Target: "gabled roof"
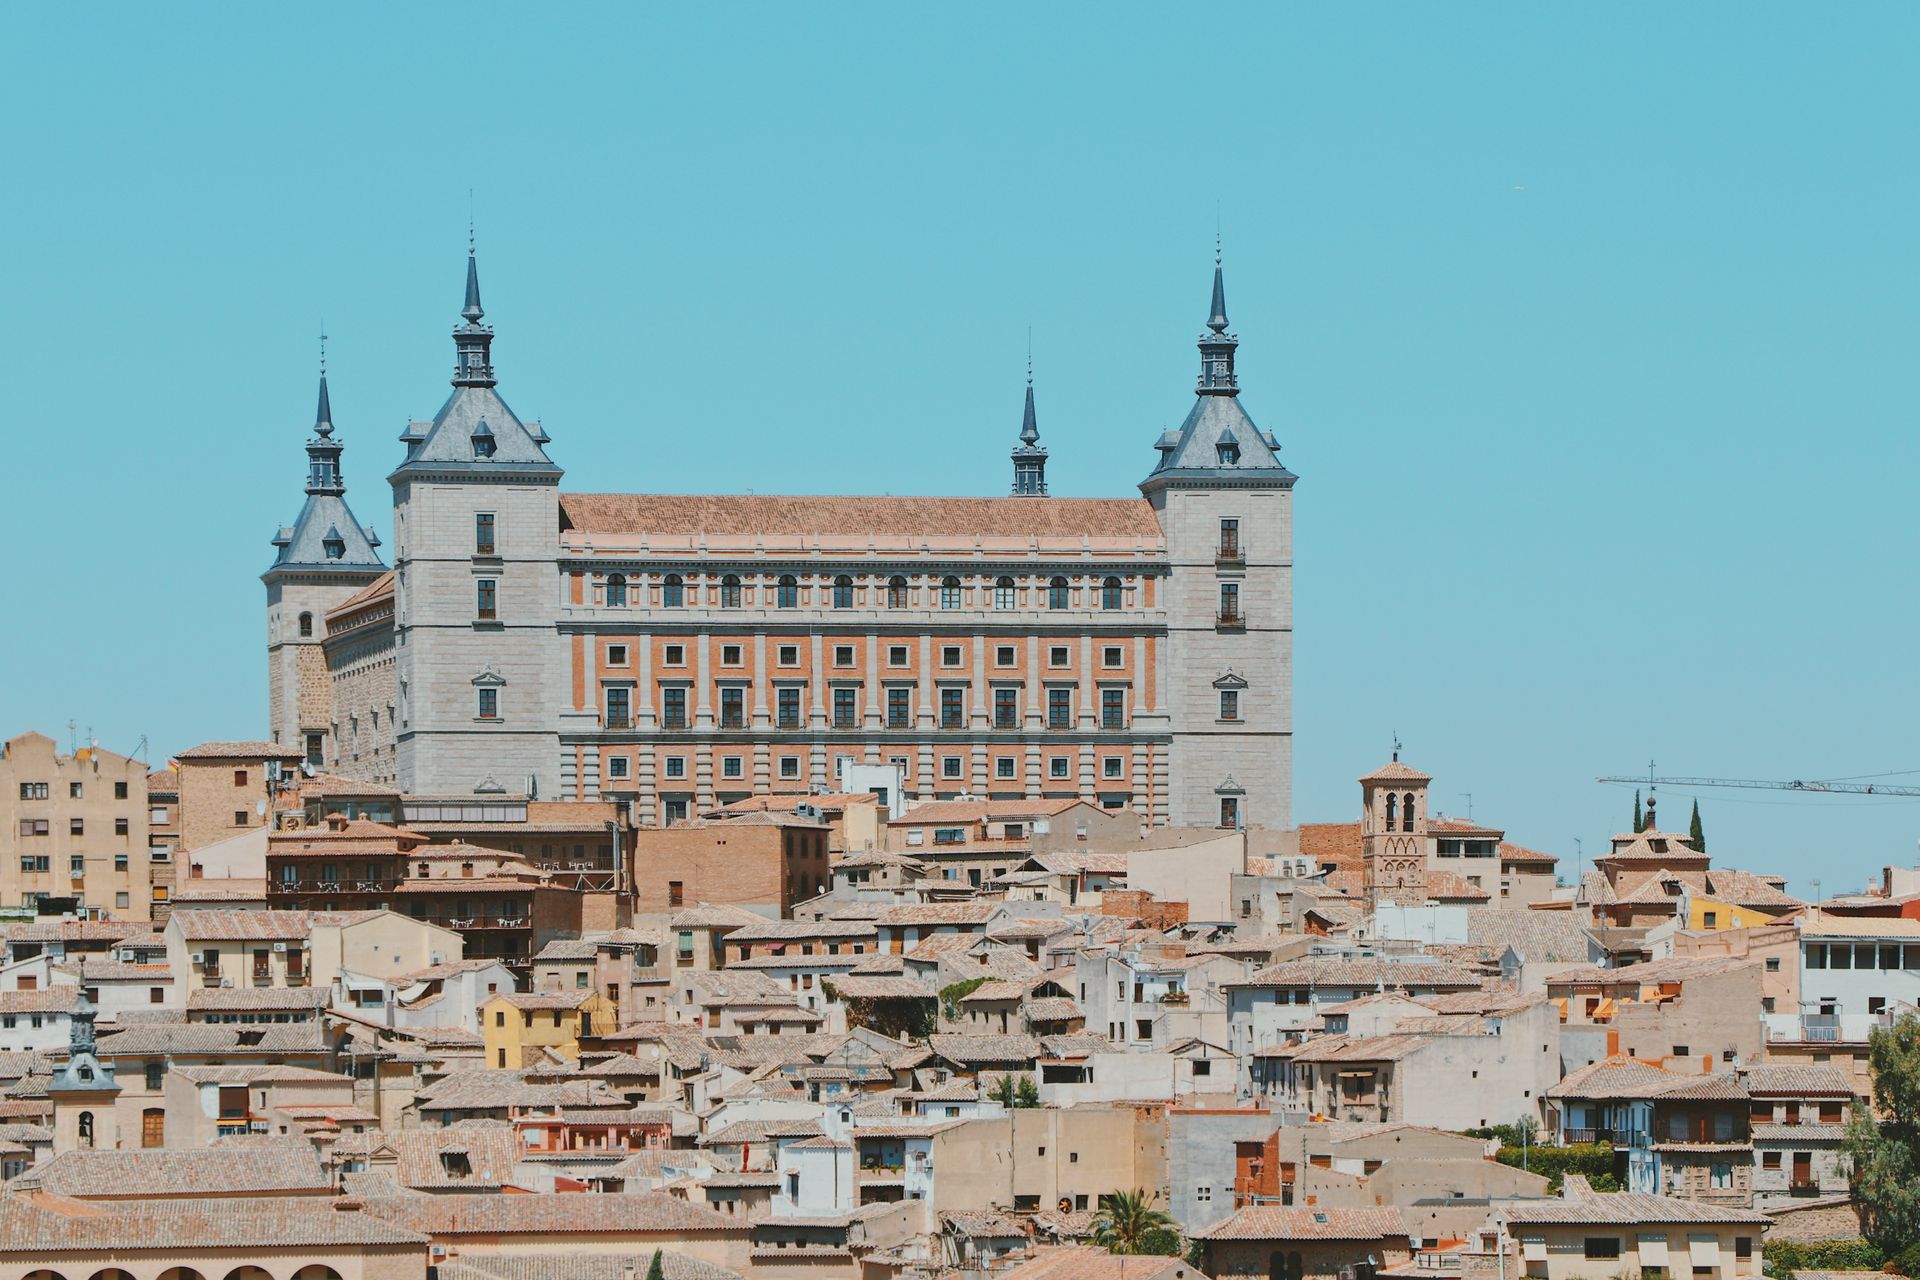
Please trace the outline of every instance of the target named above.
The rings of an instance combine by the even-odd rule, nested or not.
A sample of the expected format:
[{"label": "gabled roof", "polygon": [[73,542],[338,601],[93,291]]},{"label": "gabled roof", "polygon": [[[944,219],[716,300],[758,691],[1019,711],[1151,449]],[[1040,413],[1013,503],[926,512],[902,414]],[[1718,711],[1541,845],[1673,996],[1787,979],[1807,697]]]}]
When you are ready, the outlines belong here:
[{"label": "gabled roof", "polygon": [[1100,536],[1160,540],[1160,526],[1149,504],[1141,499],[1115,499],[738,495],[609,494],[561,494],[562,529],[596,533],[746,535],[821,535],[1051,537]]},{"label": "gabled roof", "polygon": [[1274,1206],[1256,1206],[1243,1208],[1228,1218],[1193,1233],[1194,1240],[1369,1240],[1408,1236],[1409,1230],[1400,1210],[1392,1208],[1293,1208]]}]

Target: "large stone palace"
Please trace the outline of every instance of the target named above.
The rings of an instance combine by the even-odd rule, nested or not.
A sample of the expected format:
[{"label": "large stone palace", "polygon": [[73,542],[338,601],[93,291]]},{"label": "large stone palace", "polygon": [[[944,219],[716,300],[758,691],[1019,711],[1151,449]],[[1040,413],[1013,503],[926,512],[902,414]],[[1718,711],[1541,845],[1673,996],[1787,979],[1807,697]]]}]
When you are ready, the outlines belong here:
[{"label": "large stone palace", "polygon": [[301,514],[278,534],[265,580],[273,735],[321,768],[432,795],[530,794],[552,799],[630,797],[638,822],[663,823],[755,793],[831,789],[846,762],[899,766],[910,798],[1075,796],[1134,811],[1150,825],[1291,825],[1291,473],[1242,407],[1218,258],[1194,404],[1179,429],[1164,432],[1139,497],[1085,500],[1049,497],[1030,378],[1009,497],[703,496],[564,492],[545,429],[521,420],[500,395],[471,251],[450,396],[432,419],[409,424],[393,487],[392,566],[347,506],[324,369]]}]

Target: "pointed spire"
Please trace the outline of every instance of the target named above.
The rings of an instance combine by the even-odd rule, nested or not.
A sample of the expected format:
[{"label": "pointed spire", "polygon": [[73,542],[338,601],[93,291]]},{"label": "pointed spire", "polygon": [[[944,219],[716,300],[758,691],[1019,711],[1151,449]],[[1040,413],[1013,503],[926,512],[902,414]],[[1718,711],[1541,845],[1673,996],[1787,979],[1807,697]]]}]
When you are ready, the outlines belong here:
[{"label": "pointed spire", "polygon": [[327,335],[323,331],[320,337],[320,369],[318,399],[315,427],[316,434],[323,439],[330,437],[333,431],[330,408],[330,401],[326,367],[326,347]]},{"label": "pointed spire", "polygon": [[1216,260],[1213,280],[1210,316],[1207,322],[1207,327],[1217,334],[1225,331],[1229,323],[1226,312],[1221,247],[1220,241],[1217,235],[1216,242]]},{"label": "pointed spire", "polygon": [[477,323],[484,315],[481,301],[477,270],[477,259],[470,244],[466,282],[465,301],[461,314],[469,323]]},{"label": "pointed spire", "polygon": [[1025,444],[1030,446],[1037,443],[1039,436],[1034,397],[1032,360],[1029,354],[1022,429],[1019,437]]}]

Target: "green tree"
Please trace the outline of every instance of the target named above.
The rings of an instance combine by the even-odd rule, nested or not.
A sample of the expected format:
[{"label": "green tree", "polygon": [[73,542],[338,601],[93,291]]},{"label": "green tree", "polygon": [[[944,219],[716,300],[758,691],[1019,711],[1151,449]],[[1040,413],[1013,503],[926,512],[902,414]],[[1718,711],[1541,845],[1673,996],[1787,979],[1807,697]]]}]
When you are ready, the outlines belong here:
[{"label": "green tree", "polygon": [[1037,1086],[1030,1076],[1009,1074],[1001,1076],[988,1095],[990,1099],[1010,1109],[1036,1108],[1040,1105]]},{"label": "green tree", "polygon": [[990,979],[986,975],[953,983],[941,989],[939,993],[940,1002],[947,1017],[951,1019],[959,1017],[959,1002]]},{"label": "green tree", "polygon": [[1890,1027],[1871,1030],[1868,1061],[1872,1075],[1874,1110],[1885,1119],[1876,1122],[1865,1108],[1856,1107],[1848,1126],[1845,1149],[1852,1162],[1853,1193],[1865,1238],[1890,1257],[1920,1242],[1920,1017],[1910,1012],[1900,1016]]},{"label": "green tree", "polygon": [[1704,854],[1707,850],[1697,797],[1693,802],[1692,812],[1689,829],[1689,838],[1696,851]]},{"label": "green tree", "polygon": [[1634,800],[1634,804],[1632,824],[1632,831],[1639,834],[1644,828],[1644,821],[1642,811],[1642,803],[1640,790],[1636,789]]},{"label": "green tree", "polygon": [[664,1280],[663,1260],[661,1251],[657,1248],[653,1253],[646,1275],[646,1280]]},{"label": "green tree", "polygon": [[1040,1104],[1040,1099],[1036,1083],[1030,1075],[1023,1075],[1019,1078],[1015,1105],[1024,1108],[1037,1108]]},{"label": "green tree", "polygon": [[1165,1243],[1167,1236],[1171,1236],[1175,1246],[1173,1253],[1178,1254],[1178,1238],[1169,1215],[1153,1206],[1158,1194],[1138,1189],[1105,1194],[1100,1197],[1100,1207],[1092,1222],[1092,1242],[1114,1254],[1137,1254],[1160,1253]]}]

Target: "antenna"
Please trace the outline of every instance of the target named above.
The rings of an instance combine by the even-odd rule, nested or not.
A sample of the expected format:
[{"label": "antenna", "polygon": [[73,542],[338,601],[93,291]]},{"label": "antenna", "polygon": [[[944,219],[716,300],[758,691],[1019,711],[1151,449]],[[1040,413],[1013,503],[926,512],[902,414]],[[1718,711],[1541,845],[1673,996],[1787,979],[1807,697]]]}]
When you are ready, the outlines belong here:
[{"label": "antenna", "polygon": [[1457,793],[1462,795],[1467,803],[1467,817],[1468,821],[1472,821],[1473,801],[1473,797],[1472,793]]},{"label": "antenna", "polygon": [[469,191],[469,251],[471,257],[475,251],[474,189],[470,186]]},{"label": "antenna", "polygon": [[326,346],[328,338],[323,317],[321,323],[321,331],[318,336],[319,344],[319,357],[320,375],[325,378],[327,370],[327,355]]}]

